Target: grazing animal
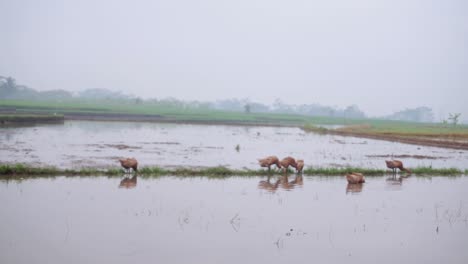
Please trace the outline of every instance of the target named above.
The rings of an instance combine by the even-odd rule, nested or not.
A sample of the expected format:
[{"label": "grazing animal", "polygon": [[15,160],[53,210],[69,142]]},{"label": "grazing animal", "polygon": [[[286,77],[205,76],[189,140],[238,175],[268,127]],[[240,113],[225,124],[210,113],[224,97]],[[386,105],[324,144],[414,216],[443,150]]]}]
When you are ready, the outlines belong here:
[{"label": "grazing animal", "polygon": [[296,163],[296,167],[297,173],[302,173],[302,172],[304,165],[304,160],[297,160]]},{"label": "grazing animal", "polygon": [[281,169],[281,166],[279,160],[276,156],[269,156],[263,159],[258,159],[258,161],[261,167],[268,167],[268,171],[270,171],[272,165],[276,165],[278,169]]},{"label": "grazing animal", "polygon": [[397,167],[400,171],[405,171],[411,174],[411,170],[404,168],[403,163],[401,161],[397,160],[393,160],[391,161],[385,160],[386,164],[388,168],[392,169],[394,175],[395,173],[396,175],[396,171]]},{"label": "grazing animal", "polygon": [[297,168],[297,164],[294,158],[293,158],[289,156],[287,157],[286,157],[280,161],[280,164],[284,171],[285,173],[288,169],[290,165],[291,166],[295,168]]},{"label": "grazing animal", "polygon": [[364,174],[352,172],[351,174],[346,174],[346,178],[349,184],[357,184],[364,183],[365,181],[365,179],[363,175]]},{"label": "grazing animal", "polygon": [[124,159],[119,159],[120,162],[122,167],[124,168],[126,172],[129,172],[130,169],[133,169],[135,173],[136,172],[138,171],[137,166],[138,168],[138,163],[136,159],[134,158],[128,158]]},{"label": "grazing animal", "polygon": [[119,185],[119,188],[127,188],[125,189],[135,188],[137,184],[137,175],[135,175],[131,178],[124,177],[126,178],[122,179]]}]

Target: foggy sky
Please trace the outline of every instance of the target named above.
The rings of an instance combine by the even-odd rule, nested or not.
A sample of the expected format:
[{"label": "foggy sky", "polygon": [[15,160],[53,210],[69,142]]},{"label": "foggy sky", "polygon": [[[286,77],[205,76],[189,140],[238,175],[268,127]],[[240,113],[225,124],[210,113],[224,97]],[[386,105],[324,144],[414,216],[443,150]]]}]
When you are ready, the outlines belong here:
[{"label": "foggy sky", "polygon": [[462,120],[468,118],[468,1],[461,0],[420,0],[331,0],[325,1],[299,0],[239,0],[233,1],[211,0],[132,1],[0,0],[0,75],[15,77],[18,82],[39,90],[60,89],[75,91],[91,88],[106,88],[145,97],[172,97],[191,100],[212,100],[230,98],[245,98],[264,103],[272,103],[277,97],[290,104],[313,103],[343,107],[355,103],[369,115],[384,115],[408,107],[427,106],[433,108],[437,118],[450,112],[462,112]]}]

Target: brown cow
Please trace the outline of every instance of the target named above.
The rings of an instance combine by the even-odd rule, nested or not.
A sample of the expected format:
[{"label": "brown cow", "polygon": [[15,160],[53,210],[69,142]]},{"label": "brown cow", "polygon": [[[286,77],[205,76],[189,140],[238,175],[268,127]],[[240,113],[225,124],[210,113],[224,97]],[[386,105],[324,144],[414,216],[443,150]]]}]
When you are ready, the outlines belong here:
[{"label": "brown cow", "polygon": [[351,174],[346,174],[346,178],[349,184],[357,184],[364,183],[365,181],[365,179],[363,175],[364,174],[352,172]]},{"label": "brown cow", "polygon": [[411,174],[411,170],[408,169],[403,167],[403,163],[401,161],[397,160],[393,160],[391,161],[385,160],[386,164],[388,168],[392,169],[394,175],[395,173],[396,175],[396,171],[397,167],[400,171],[405,171]]},{"label": "brown cow", "polygon": [[302,172],[304,165],[304,160],[298,160],[297,159],[296,164],[297,173],[302,173]]},{"label": "brown cow", "polygon": [[135,173],[136,172],[137,172],[138,163],[136,159],[134,158],[126,158],[124,159],[119,159],[120,162],[122,167],[124,168],[126,172],[130,172],[130,169],[133,169]]},{"label": "brown cow", "polygon": [[290,165],[291,166],[295,168],[297,168],[297,164],[294,158],[293,158],[289,156],[287,157],[286,157],[280,161],[280,164],[283,169],[284,172],[288,172],[287,171]]},{"label": "brown cow", "polygon": [[275,156],[269,156],[267,157],[262,159],[258,159],[258,161],[261,167],[268,167],[268,171],[270,171],[272,165],[276,165],[278,169],[281,169],[281,164],[280,166],[279,159]]}]

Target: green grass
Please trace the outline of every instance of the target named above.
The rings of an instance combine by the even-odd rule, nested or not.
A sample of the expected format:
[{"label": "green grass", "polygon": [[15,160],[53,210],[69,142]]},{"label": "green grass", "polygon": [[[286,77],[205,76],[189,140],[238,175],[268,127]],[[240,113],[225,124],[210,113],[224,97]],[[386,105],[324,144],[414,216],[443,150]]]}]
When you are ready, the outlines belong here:
[{"label": "green grass", "polygon": [[[21,164],[16,164],[10,165],[0,165],[0,175],[7,176],[12,176],[19,175],[25,177],[38,176],[42,175],[47,176],[56,176],[60,175],[67,176],[96,176],[100,175],[109,176],[122,176],[124,172],[120,169],[113,169],[101,170],[90,168],[85,168],[77,170],[66,169],[64,170],[53,167],[33,167]],[[265,176],[269,174],[266,170],[235,170],[224,167],[215,167],[199,169],[183,168],[178,168],[173,170],[156,167],[145,167],[138,170],[138,175],[147,176],[164,176],[168,175],[175,176],[203,176],[207,177],[252,176]],[[329,176],[342,176],[347,173],[354,172],[362,173],[366,176],[380,176],[392,173],[387,170],[383,170],[379,169],[351,167],[347,168],[318,168],[308,167],[303,172],[304,175]],[[418,167],[411,169],[414,175],[445,176],[450,176],[468,174],[468,170],[461,170],[454,168],[444,168],[436,169],[428,167]],[[271,174],[281,174],[278,172],[271,172]],[[295,174],[290,169],[289,174]]]},{"label": "green grass", "polygon": [[468,175],[468,170],[461,170],[454,168],[448,168],[440,169],[428,167],[419,167],[415,168],[412,168],[411,170],[413,174],[420,175],[434,175],[443,176],[458,175],[463,174]]},{"label": "green grass", "polygon": [[182,106],[153,104],[149,103],[134,104],[127,101],[117,101],[69,100],[61,102],[35,101],[5,100],[0,100],[0,106],[14,109],[18,112],[28,112],[57,113],[64,114],[71,112],[94,114],[110,113],[119,114],[153,115],[176,121],[224,121],[254,123],[270,123],[286,125],[290,124],[297,125],[304,123],[304,116],[296,115],[265,113],[255,113],[247,114],[242,112],[222,111],[204,108],[186,108]]},{"label": "green grass", "polygon": [[317,126],[313,124],[308,123],[304,125],[303,130],[307,131],[308,132],[313,132],[321,134],[325,134],[325,133],[329,132],[329,129],[323,127]]}]

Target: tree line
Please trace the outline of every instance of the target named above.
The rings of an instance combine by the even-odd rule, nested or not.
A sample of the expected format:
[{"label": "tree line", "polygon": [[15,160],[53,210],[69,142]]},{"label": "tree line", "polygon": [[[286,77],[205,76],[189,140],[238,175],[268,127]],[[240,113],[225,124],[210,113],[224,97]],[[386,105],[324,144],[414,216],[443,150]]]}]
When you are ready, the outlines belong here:
[{"label": "tree line", "polygon": [[[302,104],[300,105],[288,104],[277,98],[272,105],[270,105],[254,102],[247,98],[243,99],[239,99],[235,98],[231,99],[219,100],[213,102],[193,101],[185,101],[174,98],[164,98],[160,99],[154,98],[144,99],[132,95],[124,94],[121,92],[100,88],[87,89],[82,91],[73,93],[63,89],[43,91],[38,91],[27,86],[18,84],[14,78],[0,76],[0,100],[25,100],[64,101],[74,99],[116,101],[137,104],[148,104],[188,109],[192,108],[244,112],[247,114],[252,113],[271,113],[298,114],[310,116],[314,116],[335,117],[348,119],[364,119],[368,117],[358,106],[353,104],[343,108],[334,107],[317,104]],[[427,107],[417,107],[396,112],[392,115],[381,117],[382,119],[412,121],[415,122],[434,122],[434,115],[431,108]]]}]

